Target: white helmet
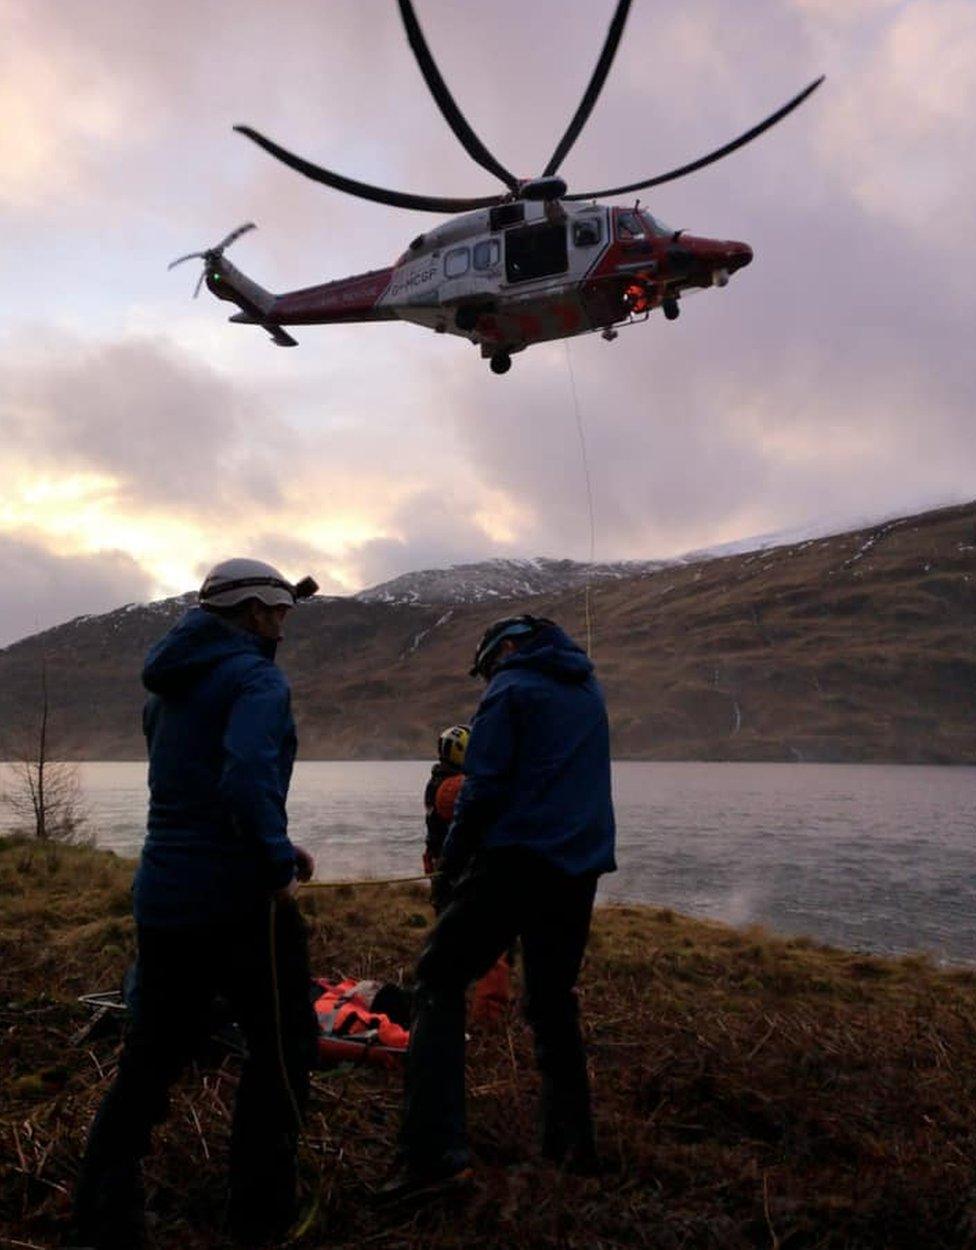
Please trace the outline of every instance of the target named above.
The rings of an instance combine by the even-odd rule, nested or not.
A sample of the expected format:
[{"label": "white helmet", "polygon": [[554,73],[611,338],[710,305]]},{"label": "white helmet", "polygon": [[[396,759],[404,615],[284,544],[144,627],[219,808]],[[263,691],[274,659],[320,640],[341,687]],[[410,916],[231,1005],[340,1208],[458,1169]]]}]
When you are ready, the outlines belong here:
[{"label": "white helmet", "polygon": [[253,598],[268,606],[293,606],[298,598],[310,597],[318,588],[312,578],[306,577],[296,585],[289,583],[276,568],[264,562],[246,558],[235,558],[218,563],[208,572],[198,593],[201,606],[232,607]]}]

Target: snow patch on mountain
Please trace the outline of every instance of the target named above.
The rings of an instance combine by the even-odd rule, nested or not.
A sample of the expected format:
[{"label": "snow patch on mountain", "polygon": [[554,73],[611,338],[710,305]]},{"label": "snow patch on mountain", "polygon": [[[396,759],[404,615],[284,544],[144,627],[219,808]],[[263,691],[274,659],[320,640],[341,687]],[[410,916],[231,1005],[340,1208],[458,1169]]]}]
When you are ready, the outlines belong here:
[{"label": "snow patch on mountain", "polygon": [[589,565],[583,562],[536,557],[529,559],[498,559],[408,573],[360,592],[353,597],[361,602],[428,605],[439,604],[475,604],[555,593],[592,583],[646,576],[660,569],[667,562],[633,560]]}]

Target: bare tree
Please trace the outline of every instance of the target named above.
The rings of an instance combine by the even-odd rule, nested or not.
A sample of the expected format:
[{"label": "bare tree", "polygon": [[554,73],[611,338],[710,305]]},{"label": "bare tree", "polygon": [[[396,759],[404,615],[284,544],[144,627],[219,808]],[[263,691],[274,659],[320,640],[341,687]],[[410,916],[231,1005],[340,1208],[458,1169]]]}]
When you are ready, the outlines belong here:
[{"label": "bare tree", "polygon": [[26,834],[46,843],[91,843],[93,838],[82,796],[78,766],[73,763],[50,759],[51,735],[47,664],[44,660],[41,667],[40,700],[35,723],[22,731],[9,754],[8,782],[0,801],[11,815],[12,832]]}]

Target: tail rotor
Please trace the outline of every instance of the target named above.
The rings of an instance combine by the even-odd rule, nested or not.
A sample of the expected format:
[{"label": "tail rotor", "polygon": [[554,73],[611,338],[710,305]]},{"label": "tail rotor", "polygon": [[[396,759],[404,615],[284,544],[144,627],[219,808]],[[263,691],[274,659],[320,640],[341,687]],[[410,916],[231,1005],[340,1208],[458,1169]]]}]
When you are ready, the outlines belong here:
[{"label": "tail rotor", "polygon": [[256,228],[256,223],[248,222],[237,227],[215,246],[205,250],[188,253],[172,261],[168,266],[169,271],[190,259],[201,259],[205,263],[195,287],[193,298],[196,299],[206,278],[211,275],[219,275],[219,266],[225,250],[239,238],[246,233]]}]

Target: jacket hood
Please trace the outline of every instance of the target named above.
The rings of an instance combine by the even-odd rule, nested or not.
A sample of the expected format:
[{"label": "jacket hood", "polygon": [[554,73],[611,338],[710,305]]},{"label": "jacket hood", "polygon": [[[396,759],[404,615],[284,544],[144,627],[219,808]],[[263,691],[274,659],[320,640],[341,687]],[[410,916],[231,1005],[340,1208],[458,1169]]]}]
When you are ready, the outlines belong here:
[{"label": "jacket hood", "polygon": [[163,695],[187,689],[217,664],[232,656],[253,654],[273,661],[278,644],[232,627],[215,615],[200,608],[192,608],[148,653],[142,675],[143,685],[153,693]]},{"label": "jacket hood", "polygon": [[584,651],[557,625],[545,627],[497,666],[496,673],[517,668],[527,668],[546,673],[560,680],[568,682],[583,682],[594,672],[594,666]]}]

